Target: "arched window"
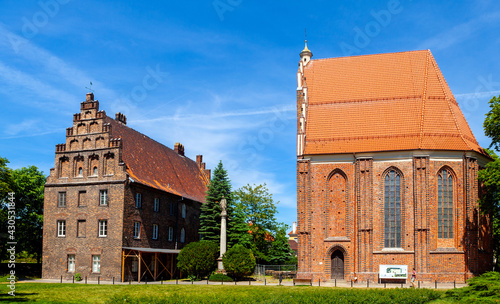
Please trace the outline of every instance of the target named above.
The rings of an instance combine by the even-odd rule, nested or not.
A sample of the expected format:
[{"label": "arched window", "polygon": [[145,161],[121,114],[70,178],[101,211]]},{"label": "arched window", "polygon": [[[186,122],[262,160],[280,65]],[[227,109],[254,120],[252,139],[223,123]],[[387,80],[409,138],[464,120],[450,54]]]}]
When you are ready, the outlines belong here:
[{"label": "arched window", "polygon": [[98,169],[96,165],[93,169],[93,175],[96,176],[98,175]]},{"label": "arched window", "polygon": [[444,169],[438,175],[438,238],[453,238],[453,180],[452,176],[448,170]]},{"label": "arched window", "polygon": [[384,201],[384,247],[389,248],[401,248],[401,198],[400,189],[401,177],[399,173],[394,170],[390,170],[387,174],[385,178]]},{"label": "arched window", "polygon": [[78,176],[83,176],[83,171],[82,167],[79,167],[78,170]]}]

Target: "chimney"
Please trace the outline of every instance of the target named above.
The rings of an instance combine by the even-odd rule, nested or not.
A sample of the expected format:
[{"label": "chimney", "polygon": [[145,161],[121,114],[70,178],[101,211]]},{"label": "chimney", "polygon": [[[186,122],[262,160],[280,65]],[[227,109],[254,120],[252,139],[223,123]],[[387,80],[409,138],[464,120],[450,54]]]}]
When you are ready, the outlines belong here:
[{"label": "chimney", "polygon": [[119,112],[115,114],[115,120],[125,125],[126,125],[126,116],[123,114]]},{"label": "chimney", "polygon": [[297,227],[297,223],[295,222],[293,222],[292,231],[293,234],[296,234]]},{"label": "chimney", "polygon": [[184,147],[183,145],[179,143],[175,143],[174,150],[176,153],[182,156],[184,156]]},{"label": "chimney", "polygon": [[91,92],[90,92],[86,94],[86,101],[94,101],[94,94]]},{"label": "chimney", "polygon": [[201,155],[197,155],[196,158],[196,162],[199,168],[201,168],[202,160],[203,156]]}]

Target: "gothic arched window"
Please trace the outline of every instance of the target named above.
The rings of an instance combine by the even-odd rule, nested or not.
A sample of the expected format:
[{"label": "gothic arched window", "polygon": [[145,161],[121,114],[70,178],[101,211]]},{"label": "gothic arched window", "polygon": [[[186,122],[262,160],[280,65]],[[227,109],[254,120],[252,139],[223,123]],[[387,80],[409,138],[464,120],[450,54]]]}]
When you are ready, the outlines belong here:
[{"label": "gothic arched window", "polygon": [[389,248],[401,248],[401,196],[400,191],[401,177],[399,173],[394,170],[390,170],[385,177],[384,202],[384,247]]},{"label": "gothic arched window", "polygon": [[452,176],[448,170],[444,169],[438,175],[438,238],[453,238],[453,180]]}]

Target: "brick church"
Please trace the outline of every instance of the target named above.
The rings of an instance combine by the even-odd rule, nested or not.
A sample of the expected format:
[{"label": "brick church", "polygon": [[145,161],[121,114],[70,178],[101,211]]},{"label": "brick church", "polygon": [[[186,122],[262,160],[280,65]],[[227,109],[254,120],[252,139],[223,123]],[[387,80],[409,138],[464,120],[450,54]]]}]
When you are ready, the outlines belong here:
[{"label": "brick church", "polygon": [[297,75],[297,145],[298,277],[324,280],[337,279],[378,281],[380,265],[406,265],[409,273],[415,267],[419,280],[463,281],[472,276],[492,269],[493,261],[491,219],[481,214],[478,203],[479,188],[477,173],[490,159],[477,142],[433,56],[429,50],[312,60],[312,53],[306,46],[302,52]]},{"label": "brick church", "polygon": [[118,112],[113,120],[99,109],[99,104],[92,93],[87,93],[85,101],[81,103],[81,112],[73,115],[73,126],[66,130],[66,142],[56,146],[55,167],[51,170],[45,186],[42,278],[70,278],[77,273],[91,280],[97,279],[129,281],[168,279],[177,276],[176,256],[186,243],[199,240],[198,234],[200,209],[205,200],[205,194],[211,173],[205,166],[199,154],[194,161],[185,156],[183,145],[176,143],[173,150],[134,130],[126,125],[126,116]]}]

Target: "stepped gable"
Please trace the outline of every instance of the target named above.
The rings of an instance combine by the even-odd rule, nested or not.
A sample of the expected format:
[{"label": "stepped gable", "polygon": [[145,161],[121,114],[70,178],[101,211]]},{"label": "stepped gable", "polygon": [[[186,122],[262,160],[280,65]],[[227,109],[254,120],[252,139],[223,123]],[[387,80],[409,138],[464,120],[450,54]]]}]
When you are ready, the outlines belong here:
[{"label": "stepped gable", "polygon": [[167,147],[131,128],[111,118],[106,117],[105,122],[111,124],[112,136],[115,138],[121,138],[123,145],[123,151],[122,158],[127,167],[127,172],[134,181],[148,186],[154,188],[188,198],[192,200],[204,203],[209,179],[195,161],[188,158]]},{"label": "stepped gable", "polygon": [[430,51],[418,51],[312,60],[304,67],[305,85],[309,91],[306,131],[305,155],[408,150],[440,150],[473,151],[486,155],[485,151],[479,146],[469,126]]}]

